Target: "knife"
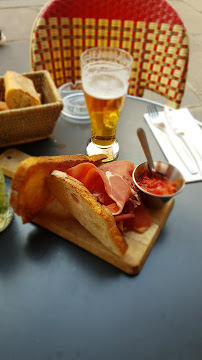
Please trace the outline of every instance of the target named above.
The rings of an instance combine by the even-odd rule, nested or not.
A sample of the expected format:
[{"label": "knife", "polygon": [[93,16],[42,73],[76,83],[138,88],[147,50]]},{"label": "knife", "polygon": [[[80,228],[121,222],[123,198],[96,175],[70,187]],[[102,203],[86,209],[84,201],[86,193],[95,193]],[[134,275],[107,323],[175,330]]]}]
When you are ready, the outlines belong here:
[{"label": "knife", "polygon": [[[164,122],[165,128],[164,130],[168,136],[169,141],[172,146],[181,160],[188,170],[192,175],[196,174],[200,172],[200,169],[197,163],[195,158],[191,151],[191,155],[193,159],[193,162],[187,155],[186,160],[184,155],[180,153],[178,146],[176,142],[176,135],[173,129],[170,124],[170,119],[171,115],[168,107],[166,105],[164,108],[164,120],[161,120]],[[190,153],[190,148],[189,151]]]},{"label": "knife", "polygon": [[195,157],[196,152],[200,158],[201,161],[202,159],[202,135],[197,120],[195,120],[189,112],[184,113],[184,115],[174,115],[177,113],[174,111],[171,112],[173,113],[169,112],[171,119],[170,124],[176,134],[180,136],[191,152],[193,151],[192,155],[195,159]]}]

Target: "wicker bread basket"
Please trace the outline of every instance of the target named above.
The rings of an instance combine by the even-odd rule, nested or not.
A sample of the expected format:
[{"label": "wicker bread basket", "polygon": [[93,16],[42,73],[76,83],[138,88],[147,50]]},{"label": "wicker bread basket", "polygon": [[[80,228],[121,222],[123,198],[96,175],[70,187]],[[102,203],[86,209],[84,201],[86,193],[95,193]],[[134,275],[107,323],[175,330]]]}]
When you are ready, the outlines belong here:
[{"label": "wicker bread basket", "polygon": [[[63,102],[53,81],[48,71],[45,70],[22,74],[33,80],[37,92],[41,94],[41,101],[42,105],[29,107],[25,108],[8,110],[0,112],[0,147],[4,147],[19,144],[36,141],[48,138],[51,134],[58,118],[63,107]],[[0,76],[0,101],[4,101],[5,88],[4,85],[4,78]]]}]

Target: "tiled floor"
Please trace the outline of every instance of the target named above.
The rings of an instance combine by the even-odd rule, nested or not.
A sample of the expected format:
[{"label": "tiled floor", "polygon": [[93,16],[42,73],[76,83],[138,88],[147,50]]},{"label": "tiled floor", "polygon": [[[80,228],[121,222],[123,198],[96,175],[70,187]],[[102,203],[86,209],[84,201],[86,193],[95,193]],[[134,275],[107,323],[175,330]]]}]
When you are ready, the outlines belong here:
[{"label": "tiled floor", "polygon": [[[0,0],[0,26],[4,33],[7,39],[4,48],[0,46],[0,73],[3,74],[6,70],[11,69],[10,67],[13,62],[13,56],[16,56],[16,68],[14,70],[21,72],[29,71],[30,67],[29,62],[29,42],[32,25],[38,13],[47,1],[45,0]],[[175,8],[183,20],[188,32],[190,39],[190,56],[188,77],[185,94],[182,102],[182,106],[189,107],[194,115],[198,120],[202,121],[202,37],[202,0],[170,0],[171,5]],[[158,101],[159,97],[152,93],[146,91],[145,96]],[[22,53],[24,54],[22,59]]]}]

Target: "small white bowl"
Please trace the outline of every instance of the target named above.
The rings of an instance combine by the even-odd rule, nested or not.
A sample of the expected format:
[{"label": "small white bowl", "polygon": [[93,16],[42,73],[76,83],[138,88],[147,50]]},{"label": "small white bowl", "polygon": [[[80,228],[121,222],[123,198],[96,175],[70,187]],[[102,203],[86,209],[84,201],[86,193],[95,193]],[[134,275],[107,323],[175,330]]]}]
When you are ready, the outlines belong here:
[{"label": "small white bowl", "polygon": [[59,93],[62,98],[64,106],[62,112],[63,118],[69,121],[69,122],[81,124],[86,124],[90,123],[90,120],[88,110],[86,105],[84,93],[82,89],[82,81],[78,81],[74,84],[70,82],[64,84],[58,88]]}]

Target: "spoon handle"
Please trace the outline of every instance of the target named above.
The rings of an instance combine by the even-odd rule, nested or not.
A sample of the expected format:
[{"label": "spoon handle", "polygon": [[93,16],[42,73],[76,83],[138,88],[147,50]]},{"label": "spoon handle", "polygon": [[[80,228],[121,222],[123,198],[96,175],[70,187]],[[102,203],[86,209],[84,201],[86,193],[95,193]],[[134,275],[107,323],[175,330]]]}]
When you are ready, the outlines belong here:
[{"label": "spoon handle", "polygon": [[150,150],[146,136],[145,132],[144,132],[143,128],[138,128],[137,130],[137,134],[143,150],[148,162],[148,166],[151,173],[152,171],[153,169],[154,171],[154,165],[151,154]]}]

